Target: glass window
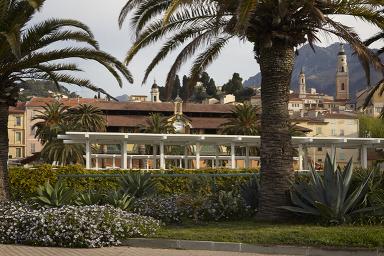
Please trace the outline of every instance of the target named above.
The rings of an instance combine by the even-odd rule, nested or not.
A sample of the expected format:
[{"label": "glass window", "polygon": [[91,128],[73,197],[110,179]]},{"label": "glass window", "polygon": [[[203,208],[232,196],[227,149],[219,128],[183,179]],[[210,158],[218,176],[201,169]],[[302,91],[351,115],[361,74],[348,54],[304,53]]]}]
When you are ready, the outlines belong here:
[{"label": "glass window", "polygon": [[318,147],[318,151],[321,152],[322,151],[322,147]]},{"label": "glass window", "polygon": [[35,145],[33,142],[31,145],[31,153],[35,153],[36,152]]},{"label": "glass window", "polygon": [[317,135],[321,135],[322,133],[322,127],[317,127],[316,129],[316,133]]},{"label": "glass window", "polygon": [[21,148],[16,148],[16,156],[17,158],[21,158],[22,156],[22,152]]},{"label": "glass window", "polygon": [[344,136],[345,133],[343,129],[341,129],[340,132],[340,136]]},{"label": "glass window", "polygon": [[15,132],[15,142],[17,143],[21,143],[21,132]]},{"label": "glass window", "polygon": [[16,118],[16,126],[21,126],[21,117],[19,116],[17,117]]}]

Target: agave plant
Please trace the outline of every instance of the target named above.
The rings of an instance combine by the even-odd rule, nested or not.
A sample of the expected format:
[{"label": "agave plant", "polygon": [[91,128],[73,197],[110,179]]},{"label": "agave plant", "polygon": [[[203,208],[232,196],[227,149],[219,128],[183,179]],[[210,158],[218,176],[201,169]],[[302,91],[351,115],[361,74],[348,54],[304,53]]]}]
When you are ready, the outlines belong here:
[{"label": "agave plant", "polygon": [[71,204],[73,201],[74,195],[74,191],[70,188],[66,186],[63,182],[59,181],[53,186],[51,185],[49,181],[47,181],[44,185],[40,185],[37,189],[37,194],[36,196],[32,198],[32,200],[41,205],[51,207],[59,207],[65,205]]},{"label": "agave plant", "polygon": [[251,207],[249,208],[256,211],[258,207],[258,197],[260,186],[257,177],[252,177],[250,180],[242,184],[240,184],[240,194],[244,201],[247,207]]},{"label": "agave plant", "polygon": [[106,199],[106,203],[117,208],[119,208],[122,210],[131,210],[133,207],[134,199],[135,198],[130,195],[117,190],[114,190],[108,194]]},{"label": "agave plant", "polygon": [[123,193],[131,195],[137,198],[141,198],[152,194],[155,192],[155,184],[151,178],[151,175],[148,173],[130,173],[121,177],[119,182],[121,190]]},{"label": "agave plant", "polygon": [[87,191],[82,192],[77,195],[77,200],[76,198],[75,204],[79,206],[95,205],[99,205],[102,204],[103,200],[104,200],[106,195],[101,193],[96,192],[98,191],[87,190]]},{"label": "agave plant", "polygon": [[286,206],[280,207],[295,213],[313,215],[321,218],[331,224],[338,224],[345,223],[350,217],[359,213],[374,211],[375,207],[367,207],[367,197],[369,189],[369,181],[373,173],[371,173],[361,182],[354,187],[351,186],[352,174],[353,174],[352,165],[352,159],[348,162],[343,171],[339,166],[335,167],[335,161],[332,161],[327,153],[325,163],[323,176],[317,172],[311,166],[310,175],[310,182],[303,181],[293,185],[293,190],[291,193],[291,200],[294,206]]}]

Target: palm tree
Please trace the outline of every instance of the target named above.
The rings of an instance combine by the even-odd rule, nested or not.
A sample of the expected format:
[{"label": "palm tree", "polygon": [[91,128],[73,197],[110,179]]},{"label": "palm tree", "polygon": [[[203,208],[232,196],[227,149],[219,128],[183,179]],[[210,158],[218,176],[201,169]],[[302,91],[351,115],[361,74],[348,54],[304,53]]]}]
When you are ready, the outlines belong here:
[{"label": "palm tree", "polygon": [[[96,61],[105,67],[115,78],[120,86],[122,86],[122,77],[132,83],[132,76],[123,64],[110,55],[99,50],[98,44],[89,28],[81,22],[67,19],[51,19],[35,24],[30,24],[31,17],[44,5],[45,0],[0,0],[0,200],[7,200],[9,196],[8,168],[7,164],[8,154],[8,136],[7,132],[8,114],[8,108],[16,103],[19,96],[19,89],[24,80],[32,79],[39,80],[52,80],[58,85],[62,83],[72,84],[85,87],[103,93],[108,94],[103,90],[96,87],[88,79],[77,78],[69,73],[82,71],[77,65],[68,63],[68,61],[61,63],[57,61],[69,58],[78,58]],[[68,45],[68,41],[81,43],[81,47],[54,48],[54,43],[62,42]]]},{"label": "palm tree", "polygon": [[254,136],[259,135],[260,123],[260,112],[259,108],[248,103],[244,103],[246,104],[238,105],[232,110],[233,118],[229,119],[229,121],[221,125],[221,133],[225,134],[236,135],[249,135]]},{"label": "palm tree", "polygon": [[190,88],[194,85],[201,73],[219,56],[220,52],[232,38],[237,38],[254,44],[253,54],[260,66],[262,76],[261,91],[262,104],[261,125],[261,181],[259,218],[276,219],[287,217],[286,212],[277,207],[288,204],[289,200],[288,191],[293,174],[292,169],[292,144],[289,129],[289,116],[288,112],[289,88],[295,57],[295,49],[307,42],[312,46],[319,41],[318,34],[333,34],[350,43],[367,70],[371,61],[377,68],[381,68],[378,58],[365,46],[352,28],[334,20],[335,16],[340,15],[352,16],[382,28],[384,21],[383,15],[375,10],[382,7],[382,1],[372,0],[362,1],[358,0],[344,1],[331,0],[327,1],[319,0],[188,0],[170,0],[166,1],[150,0],[144,1],[128,0],[120,13],[119,21],[120,27],[131,11],[131,25],[135,30],[135,40],[126,57],[125,62],[130,63],[137,53],[147,46],[166,41],[159,52],[148,66],[143,81],[146,81],[150,73],[159,63],[176,50],[180,50],[168,74],[167,81],[167,92],[171,91],[171,83],[182,65],[200,50],[202,51],[193,62],[191,70]]},{"label": "palm tree", "polygon": [[32,120],[40,120],[32,126],[32,129],[35,129],[36,131],[35,137],[43,144],[51,141],[57,138],[57,136],[61,130],[61,126],[67,118],[67,113],[68,107],[58,102],[53,103],[44,105],[42,111],[37,111],[39,114],[33,117]]},{"label": "palm tree", "polygon": [[151,113],[146,119],[146,124],[140,127],[142,131],[142,132],[147,133],[166,134],[175,133],[175,129],[171,122],[169,122],[167,118],[158,113]]},{"label": "palm tree", "polygon": [[[41,156],[46,162],[51,163],[57,162],[62,165],[73,164],[84,164],[84,159],[85,149],[83,145],[79,144],[66,144],[61,140],[57,139],[57,137],[53,137],[52,140],[47,141],[44,145],[44,147],[40,153]],[[58,134],[63,134],[67,131],[71,130],[72,126],[68,123],[62,121],[59,125],[55,125],[55,131]]]},{"label": "palm tree", "polygon": [[81,104],[74,108],[69,108],[66,116],[67,120],[75,129],[79,131],[97,132],[106,131],[106,120],[102,110],[96,107],[89,104]]},{"label": "palm tree", "polygon": [[[146,133],[166,134],[175,133],[175,129],[172,124],[173,123],[169,122],[167,118],[158,113],[151,113],[146,119],[146,124],[141,126],[140,127],[141,132]],[[148,154],[151,151],[150,148],[146,148],[145,145],[140,144],[142,145],[138,145],[139,153],[140,155],[144,155],[147,151]],[[154,145],[152,147],[154,151],[151,153],[156,154],[157,154],[158,147]],[[140,167],[142,167],[146,166],[146,161],[144,160],[140,162]]]}]

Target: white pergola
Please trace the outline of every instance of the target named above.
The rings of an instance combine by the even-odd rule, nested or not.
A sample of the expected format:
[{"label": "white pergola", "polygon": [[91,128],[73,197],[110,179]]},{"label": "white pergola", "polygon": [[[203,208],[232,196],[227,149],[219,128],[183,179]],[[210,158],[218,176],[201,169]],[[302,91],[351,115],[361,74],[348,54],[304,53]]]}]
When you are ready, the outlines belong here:
[{"label": "white pergola", "polygon": [[[112,168],[132,169],[132,159],[149,159],[153,160],[153,168],[156,169],[156,160],[160,160],[160,169],[166,169],[165,160],[168,159],[176,160],[182,168],[184,161],[184,168],[188,168],[190,159],[195,161],[196,165],[196,169],[200,169],[200,164],[201,160],[212,160],[212,167],[219,166],[220,161],[226,160],[230,162],[230,167],[236,170],[236,160],[243,160],[247,169],[250,165],[250,161],[261,159],[257,156],[250,156],[250,147],[260,146],[260,136],[220,135],[210,135],[206,134],[202,135],[186,134],[153,134],[131,133],[102,133],[80,132],[68,132],[64,135],[59,135],[58,139],[63,139],[65,144],[85,144],[86,153],[85,156],[87,169],[99,169],[99,159],[112,159],[113,164]],[[308,155],[307,148],[316,147],[326,147],[331,148],[331,155],[335,153],[337,148],[350,149],[359,149],[361,165],[363,168],[367,168],[367,152],[368,148],[384,148],[384,139],[378,138],[356,138],[334,137],[292,137],[294,147],[298,149],[299,155],[296,159],[299,163],[299,170],[307,170]],[[121,144],[121,150],[120,154],[91,154],[91,146],[92,144],[109,145]],[[216,148],[216,155],[201,155],[201,149],[202,145],[213,145],[218,146],[231,146],[230,155],[220,155]],[[146,145],[152,145],[153,149],[153,155],[128,155],[127,144]],[[185,146],[184,155],[165,155],[164,145],[176,145]],[[245,147],[245,156],[237,156],[235,149],[236,146]],[[195,155],[189,155],[187,147],[192,145],[195,150]],[[115,159],[120,159],[121,165],[117,168]],[[92,159],[95,159],[95,167],[92,167]],[[157,147],[161,148],[158,155],[157,152]]]}]

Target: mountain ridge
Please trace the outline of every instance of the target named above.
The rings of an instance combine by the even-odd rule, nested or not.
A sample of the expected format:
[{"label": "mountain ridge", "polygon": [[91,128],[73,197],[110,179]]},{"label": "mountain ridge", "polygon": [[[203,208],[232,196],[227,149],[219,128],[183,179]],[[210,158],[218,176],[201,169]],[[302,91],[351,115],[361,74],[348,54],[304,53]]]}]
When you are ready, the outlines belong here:
[{"label": "mountain ridge", "polygon": [[[319,92],[335,96],[336,73],[337,67],[337,58],[340,47],[340,43],[335,43],[327,47],[314,46],[315,53],[308,44],[299,49],[299,54],[296,58],[295,63],[294,70],[292,74],[291,89],[298,92],[299,74],[302,68],[303,68],[306,75],[307,89],[314,88]],[[351,46],[347,44],[345,48],[348,63],[350,80],[350,95],[353,99],[357,92],[367,87],[367,83],[364,71],[357,56],[353,54]],[[251,77],[244,82],[244,87],[258,87],[261,83],[261,73],[259,73]],[[371,71],[371,84],[377,83],[381,77],[381,73],[373,69]]]}]

